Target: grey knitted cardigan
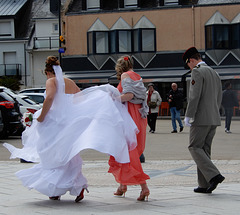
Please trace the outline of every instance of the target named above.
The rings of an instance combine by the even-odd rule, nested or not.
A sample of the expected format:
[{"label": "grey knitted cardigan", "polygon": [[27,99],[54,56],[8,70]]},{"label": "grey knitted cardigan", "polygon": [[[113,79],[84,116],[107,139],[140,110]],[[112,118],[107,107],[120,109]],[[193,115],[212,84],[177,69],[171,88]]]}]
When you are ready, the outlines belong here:
[{"label": "grey knitted cardigan", "polygon": [[123,94],[128,93],[133,93],[134,95],[133,99],[129,101],[130,103],[137,104],[142,104],[142,106],[139,110],[140,113],[142,118],[146,118],[149,110],[149,108],[147,104],[146,95],[146,91],[147,91],[143,83],[142,79],[138,80],[135,81],[130,78],[126,78],[122,80],[121,83],[123,90],[122,92]]}]

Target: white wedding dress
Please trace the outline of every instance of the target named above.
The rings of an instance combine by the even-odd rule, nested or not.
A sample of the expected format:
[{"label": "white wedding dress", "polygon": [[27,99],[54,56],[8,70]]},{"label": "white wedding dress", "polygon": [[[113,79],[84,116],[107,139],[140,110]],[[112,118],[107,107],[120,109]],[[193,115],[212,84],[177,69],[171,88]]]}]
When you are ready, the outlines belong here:
[{"label": "white wedding dress", "polygon": [[5,142],[4,145],[11,153],[11,158],[21,158],[25,160],[39,163],[29,169],[21,170],[16,173],[17,177],[24,183],[22,184],[30,189],[33,188],[48,196],[59,196],[65,194],[68,190],[71,195],[77,196],[83,188],[87,188],[87,180],[82,174],[82,161],[79,152],[85,149],[93,149],[113,156],[118,163],[129,163],[129,151],[135,148],[137,144],[136,135],[138,130],[134,122],[128,112],[126,106],[119,101],[120,95],[119,91],[111,85],[104,85],[96,87],[92,87],[75,94],[65,94],[65,86],[61,68],[60,66],[53,66],[56,75],[57,83],[57,91],[51,108],[45,118],[43,122],[39,123],[36,119],[40,114],[41,110],[37,111],[34,115],[34,119],[31,127],[27,127],[22,136],[23,149],[19,149]]}]

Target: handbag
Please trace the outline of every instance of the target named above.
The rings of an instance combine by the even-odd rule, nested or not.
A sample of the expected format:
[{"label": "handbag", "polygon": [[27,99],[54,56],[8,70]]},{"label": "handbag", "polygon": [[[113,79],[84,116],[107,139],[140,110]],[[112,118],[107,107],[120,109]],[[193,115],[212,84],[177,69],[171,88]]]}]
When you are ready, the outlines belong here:
[{"label": "handbag", "polygon": [[148,104],[149,108],[152,108],[153,109],[157,107],[157,103],[155,102],[153,102],[149,101]]}]

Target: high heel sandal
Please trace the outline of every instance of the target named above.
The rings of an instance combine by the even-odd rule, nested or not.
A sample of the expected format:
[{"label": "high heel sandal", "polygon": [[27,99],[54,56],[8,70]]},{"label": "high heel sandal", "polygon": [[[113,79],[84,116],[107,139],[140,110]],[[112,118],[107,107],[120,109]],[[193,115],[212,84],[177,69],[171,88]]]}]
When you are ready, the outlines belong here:
[{"label": "high heel sandal", "polygon": [[89,193],[88,189],[87,188],[83,188],[80,193],[76,198],[75,201],[76,203],[80,201],[84,198],[84,190],[88,191],[86,192]]},{"label": "high heel sandal", "polygon": [[60,200],[60,196],[53,196],[48,198],[51,200]]},{"label": "high heel sandal", "polygon": [[146,197],[146,201],[148,201],[148,197],[150,194],[149,190],[148,190],[144,192],[143,193],[143,189],[140,193],[140,196],[136,199],[139,201],[145,201],[145,197]]},{"label": "high heel sandal", "polygon": [[117,196],[122,196],[122,194],[125,198],[125,194],[127,191],[127,186],[122,186],[118,187],[117,191],[113,194]]}]

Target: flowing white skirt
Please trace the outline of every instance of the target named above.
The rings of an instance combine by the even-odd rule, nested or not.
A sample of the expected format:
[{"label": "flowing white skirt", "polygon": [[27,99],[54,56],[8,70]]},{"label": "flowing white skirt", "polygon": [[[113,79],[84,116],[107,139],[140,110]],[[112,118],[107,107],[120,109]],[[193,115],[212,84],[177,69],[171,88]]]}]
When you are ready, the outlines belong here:
[{"label": "flowing white skirt", "polygon": [[129,114],[125,105],[118,101],[120,95],[117,89],[109,85],[90,88],[74,95],[70,94],[57,97],[46,117],[42,123],[37,122],[36,118],[39,116],[41,110],[34,114],[33,124],[24,131],[22,137],[23,149],[16,148],[9,144],[5,143],[4,145],[11,153],[11,158],[21,158],[25,160],[40,163],[29,169],[20,171],[16,174],[29,189],[33,188],[48,196],[63,195],[68,189],[72,195],[78,195],[82,188],[87,188],[86,179],[82,176],[81,171],[82,162],[80,157],[79,152],[85,149],[93,149],[113,156],[120,163],[129,163],[129,151],[135,148],[137,144],[136,135],[138,130],[134,122]]}]

